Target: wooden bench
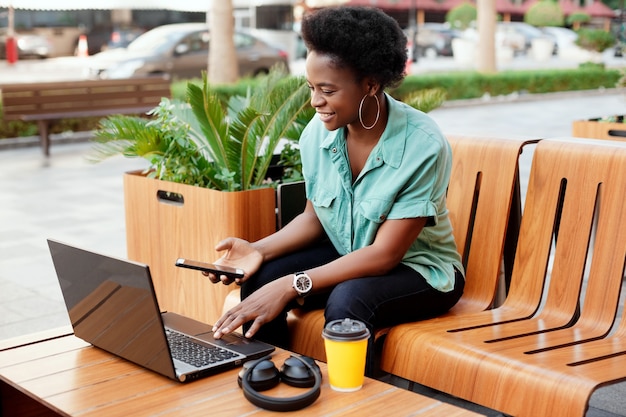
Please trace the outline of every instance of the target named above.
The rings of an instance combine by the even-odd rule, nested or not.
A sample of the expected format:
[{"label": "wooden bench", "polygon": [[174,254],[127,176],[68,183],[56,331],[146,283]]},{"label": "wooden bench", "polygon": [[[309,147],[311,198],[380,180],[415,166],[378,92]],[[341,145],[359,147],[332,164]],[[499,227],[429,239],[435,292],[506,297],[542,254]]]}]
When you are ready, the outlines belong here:
[{"label": "wooden bench", "polygon": [[1,85],[3,120],[12,120],[33,121],[37,122],[42,149],[45,155],[49,156],[49,126],[53,121],[70,118],[79,118],[105,116],[115,114],[139,114],[147,112],[158,105],[162,97],[171,97],[170,80],[164,77],[147,77],[116,80],[83,80],[66,82],[28,83],[23,84]]},{"label": "wooden bench", "polygon": [[626,379],[626,320],[623,315],[618,329],[611,333],[618,316],[620,294],[626,265],[626,144],[612,141],[575,139],[565,140],[541,140],[535,150],[510,286],[510,291],[503,305],[491,310],[394,327],[386,337],[381,367],[392,374],[511,415],[520,416],[584,416],[592,391],[601,385]]},{"label": "wooden bench", "polygon": [[[466,285],[463,297],[449,314],[456,315],[468,312],[485,310],[497,304],[499,288],[505,286],[510,270],[520,218],[520,197],[518,160],[524,146],[538,140],[527,138],[503,138],[450,136],[449,140],[452,148],[453,162],[447,202],[456,241],[466,269]],[[295,310],[288,315],[291,335],[290,350],[322,360],[326,358],[321,334],[324,323],[323,310],[306,312]],[[235,290],[229,294],[224,306],[224,312],[239,301],[239,291]],[[378,336],[383,336],[388,329],[380,329]]]}]

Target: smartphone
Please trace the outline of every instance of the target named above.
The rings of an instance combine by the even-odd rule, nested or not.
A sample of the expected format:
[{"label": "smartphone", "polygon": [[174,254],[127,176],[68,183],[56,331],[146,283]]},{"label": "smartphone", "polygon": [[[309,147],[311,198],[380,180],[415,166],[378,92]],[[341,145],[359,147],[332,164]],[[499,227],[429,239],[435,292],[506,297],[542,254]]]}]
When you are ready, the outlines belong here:
[{"label": "smartphone", "polygon": [[212,273],[219,277],[219,276],[223,275],[231,279],[240,279],[244,277],[244,272],[242,269],[229,267],[228,266],[218,265],[192,260],[182,258],[178,258],[175,264],[176,266],[186,268],[198,270],[207,272]]}]

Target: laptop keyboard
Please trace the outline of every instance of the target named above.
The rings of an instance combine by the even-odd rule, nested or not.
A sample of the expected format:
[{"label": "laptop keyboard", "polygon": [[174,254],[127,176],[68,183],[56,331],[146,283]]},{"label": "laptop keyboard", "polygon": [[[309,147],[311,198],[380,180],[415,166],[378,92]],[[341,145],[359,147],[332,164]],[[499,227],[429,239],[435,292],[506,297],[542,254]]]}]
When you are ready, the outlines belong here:
[{"label": "laptop keyboard", "polygon": [[237,353],[214,345],[209,346],[195,342],[191,337],[166,328],[166,333],[172,356],[176,359],[199,368],[226,361],[241,355]]}]

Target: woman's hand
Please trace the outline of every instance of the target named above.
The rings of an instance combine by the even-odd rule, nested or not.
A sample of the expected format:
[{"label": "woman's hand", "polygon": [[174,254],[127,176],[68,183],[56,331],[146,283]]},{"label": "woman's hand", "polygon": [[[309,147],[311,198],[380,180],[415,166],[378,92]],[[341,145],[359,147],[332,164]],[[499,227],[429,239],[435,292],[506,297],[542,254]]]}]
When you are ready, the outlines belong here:
[{"label": "woman's hand", "polygon": [[[263,256],[252,244],[245,240],[231,237],[220,241],[215,248],[218,251],[225,251],[227,252],[213,264],[227,266],[242,269],[244,272],[244,277],[240,279],[238,278],[234,280],[239,285],[258,270],[263,261]],[[204,271],[203,275],[207,276],[212,283],[222,282],[225,286],[231,284],[233,280],[225,275],[218,276]]]},{"label": "woman's hand", "polygon": [[290,301],[296,297],[296,293],[292,286],[292,280],[291,276],[286,276],[269,283],[263,286],[226,313],[217,321],[213,328],[215,338],[219,339],[222,335],[230,333],[245,323],[253,320],[252,325],[246,333],[244,337],[252,338],[261,326],[277,317],[285,308]]}]

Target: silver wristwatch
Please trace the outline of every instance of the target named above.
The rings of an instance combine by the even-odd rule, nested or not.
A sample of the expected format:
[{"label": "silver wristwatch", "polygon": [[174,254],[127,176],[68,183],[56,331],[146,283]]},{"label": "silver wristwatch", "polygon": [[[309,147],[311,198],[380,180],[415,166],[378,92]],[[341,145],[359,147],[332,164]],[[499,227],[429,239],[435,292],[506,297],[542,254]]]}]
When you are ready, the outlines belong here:
[{"label": "silver wristwatch", "polygon": [[298,272],[294,274],[293,283],[293,287],[297,293],[299,297],[305,297],[311,292],[313,284],[311,278],[306,273],[302,272]]}]

